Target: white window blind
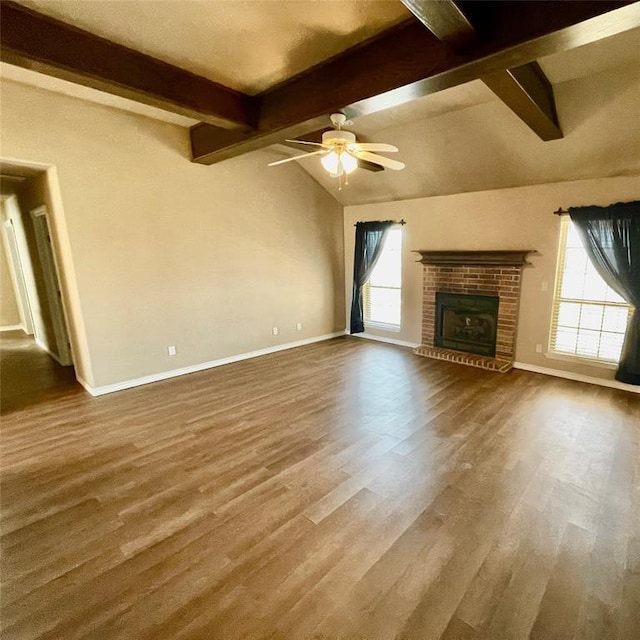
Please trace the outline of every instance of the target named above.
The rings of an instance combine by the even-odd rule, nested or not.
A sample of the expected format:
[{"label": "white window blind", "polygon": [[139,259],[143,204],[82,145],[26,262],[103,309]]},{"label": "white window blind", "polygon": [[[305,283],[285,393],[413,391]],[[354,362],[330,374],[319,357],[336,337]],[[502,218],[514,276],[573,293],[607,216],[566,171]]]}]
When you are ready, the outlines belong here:
[{"label": "white window blind", "polygon": [[562,219],[561,233],[549,349],[553,352],[609,362],[618,362],[620,355],[631,308],[620,296],[607,285],[594,268],[583,246],[577,230],[568,217]]},{"label": "white window blind", "polygon": [[385,325],[396,328],[400,328],[401,320],[401,266],[402,228],[393,228],[386,234],[385,243],[378,261],[369,279],[363,288],[364,323]]}]

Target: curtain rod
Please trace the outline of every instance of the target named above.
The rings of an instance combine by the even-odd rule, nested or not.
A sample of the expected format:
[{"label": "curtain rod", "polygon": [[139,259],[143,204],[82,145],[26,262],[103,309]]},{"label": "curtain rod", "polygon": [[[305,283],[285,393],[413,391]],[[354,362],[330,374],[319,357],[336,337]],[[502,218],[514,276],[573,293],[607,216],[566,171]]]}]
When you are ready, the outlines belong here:
[{"label": "curtain rod", "polygon": [[554,211],[554,215],[566,215],[570,212],[560,207],[558,210]]},{"label": "curtain rod", "polygon": [[[401,221],[395,221],[394,224],[405,225],[406,223],[407,222],[403,219],[399,220]],[[357,224],[367,222],[369,221],[360,221],[352,226],[357,226]]]}]

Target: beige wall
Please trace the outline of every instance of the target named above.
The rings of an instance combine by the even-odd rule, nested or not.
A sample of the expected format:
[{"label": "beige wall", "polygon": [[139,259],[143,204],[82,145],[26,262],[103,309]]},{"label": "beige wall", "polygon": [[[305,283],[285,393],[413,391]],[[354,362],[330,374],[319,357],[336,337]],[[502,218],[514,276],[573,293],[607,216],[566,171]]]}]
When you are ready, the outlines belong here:
[{"label": "beige wall", "polygon": [[[83,333],[78,341],[87,351],[83,374],[92,386],[98,387],[344,329],[341,206],[294,163],[273,169],[265,166],[275,156],[261,151],[211,167],[190,163],[187,131],[179,127],[10,82],[2,83],[2,156],[56,165],[64,211],[53,224],[66,270],[73,269],[73,290],[66,294],[76,320],[73,331]],[[167,357],[167,345],[177,345],[178,356]],[[277,338],[270,333],[273,325],[281,329]],[[303,322],[303,331],[296,331],[295,322]]]},{"label": "beige wall", "polygon": [[4,242],[0,242],[0,327],[12,326],[21,324],[17,300],[11,275],[9,268]]},{"label": "beige wall", "polygon": [[385,203],[345,207],[344,221],[345,243],[345,288],[348,306],[350,304],[353,266],[354,222],[361,220],[405,219],[403,250],[402,328],[400,332],[369,331],[374,334],[416,344],[420,342],[421,328],[422,265],[414,263],[420,257],[411,250],[436,250],[533,249],[539,253],[530,258],[531,266],[524,269],[516,350],[516,361],[531,365],[608,379],[613,379],[613,370],[551,359],[535,351],[536,344],[541,344],[546,352],[548,343],[560,221],[552,212],[560,207],[587,205],[604,205],[614,202],[640,199],[640,176],[630,176],[550,184]]}]

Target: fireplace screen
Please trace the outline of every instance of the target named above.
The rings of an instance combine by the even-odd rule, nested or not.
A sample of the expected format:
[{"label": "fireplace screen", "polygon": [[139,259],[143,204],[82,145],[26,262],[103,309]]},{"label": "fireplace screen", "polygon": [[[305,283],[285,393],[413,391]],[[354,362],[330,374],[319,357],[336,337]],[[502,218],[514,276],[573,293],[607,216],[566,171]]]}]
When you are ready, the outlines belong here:
[{"label": "fireplace screen", "polygon": [[435,346],[492,357],[495,357],[496,347],[497,321],[499,300],[497,296],[462,294],[436,293],[436,323]]}]

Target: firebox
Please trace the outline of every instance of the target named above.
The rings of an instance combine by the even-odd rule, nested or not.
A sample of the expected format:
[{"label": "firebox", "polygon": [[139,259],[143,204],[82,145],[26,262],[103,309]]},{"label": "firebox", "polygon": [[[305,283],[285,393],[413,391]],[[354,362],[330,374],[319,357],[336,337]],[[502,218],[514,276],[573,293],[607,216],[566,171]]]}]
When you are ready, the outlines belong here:
[{"label": "firebox", "polygon": [[496,348],[497,323],[499,300],[498,296],[443,293],[439,291],[436,295],[436,319],[435,346],[443,348],[477,354],[495,358]]}]

